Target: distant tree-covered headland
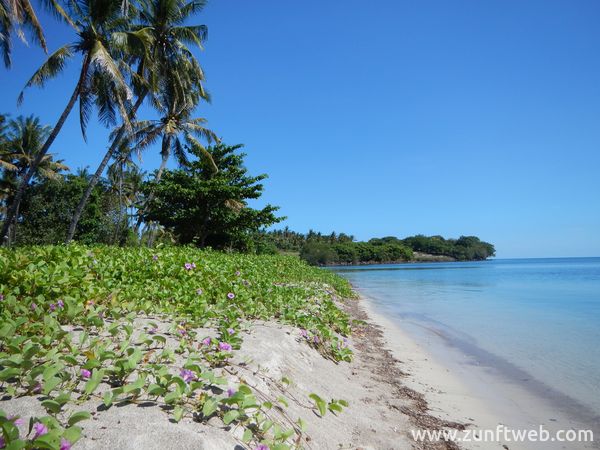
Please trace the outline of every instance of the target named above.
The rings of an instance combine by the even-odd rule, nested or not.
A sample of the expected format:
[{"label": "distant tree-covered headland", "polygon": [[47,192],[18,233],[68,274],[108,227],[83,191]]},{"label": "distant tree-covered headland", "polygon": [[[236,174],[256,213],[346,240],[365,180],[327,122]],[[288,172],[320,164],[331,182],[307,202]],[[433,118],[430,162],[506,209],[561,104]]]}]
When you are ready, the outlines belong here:
[{"label": "distant tree-covered headland", "polygon": [[484,260],[495,255],[495,250],[492,244],[485,242],[474,236],[462,236],[457,239],[446,239],[441,236],[431,236],[417,235],[401,239],[394,237],[374,238],[366,242],[356,242],[353,236],[341,233],[322,234],[311,230],[306,234],[299,233],[286,229],[273,231],[263,234],[263,240],[280,251],[289,252],[297,252],[301,258],[314,265],[357,264],[390,263],[418,261],[457,261]]}]

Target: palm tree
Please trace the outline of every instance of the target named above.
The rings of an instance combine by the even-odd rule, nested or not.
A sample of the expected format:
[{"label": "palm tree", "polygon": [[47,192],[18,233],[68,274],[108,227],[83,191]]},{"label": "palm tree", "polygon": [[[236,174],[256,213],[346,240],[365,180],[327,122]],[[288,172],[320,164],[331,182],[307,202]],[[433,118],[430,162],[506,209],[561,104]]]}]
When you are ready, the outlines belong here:
[{"label": "palm tree", "polygon": [[[108,114],[116,108],[126,124],[129,123],[129,112],[127,106],[131,93],[119,68],[119,59],[112,56],[121,56],[128,51],[136,52],[147,43],[143,30],[130,31],[127,18],[121,14],[121,0],[72,0],[71,7],[78,31],[76,41],[66,45],[55,51],[35,73],[27,83],[25,89],[34,85],[42,87],[50,79],[61,73],[67,60],[77,54],[82,55],[82,62],[77,83],[63,112],[26,173],[21,180],[15,196],[15,200],[8,210],[0,235],[0,239],[6,236],[7,231],[15,216],[16,206],[22,197],[32,177],[60,131],[78,99],[80,100],[80,121],[84,138],[87,121],[90,115],[91,102],[95,97],[101,117],[109,121],[113,118]],[[23,96],[23,91],[19,97],[21,103]]]},{"label": "palm tree", "polygon": [[127,211],[137,199],[143,177],[139,169],[132,159],[132,149],[124,142],[120,147],[114,158],[114,162],[109,166],[107,176],[111,193],[117,197],[118,203],[116,222],[113,242],[120,242],[123,229],[123,215],[124,209],[126,214],[125,228],[129,227],[129,219]]},{"label": "palm tree", "polygon": [[[218,171],[217,167],[208,151],[195,137],[203,138],[210,144],[215,140],[218,144],[219,140],[215,134],[203,126],[207,121],[203,118],[191,118],[192,113],[195,108],[195,100],[192,95],[189,96],[193,103],[184,103],[180,106],[175,93],[163,103],[169,105],[162,119],[151,121],[142,121],[135,124],[135,131],[133,135],[137,140],[134,146],[141,151],[161,138],[161,163],[155,177],[155,183],[160,180],[170,156],[174,155],[179,163],[184,165],[188,162],[184,142],[189,146],[193,146],[199,149],[207,159],[212,167],[214,172]],[[143,213],[147,205],[153,198],[152,192],[140,208],[138,219],[134,229],[137,233],[143,219]]]},{"label": "palm tree", "polygon": [[[6,128],[4,143],[0,157],[1,165],[4,170],[3,176],[0,180],[0,189],[3,202],[7,204],[13,202],[20,180],[27,172],[38,153],[43,143],[51,131],[49,126],[41,125],[39,118],[34,116],[24,117],[20,116],[15,119],[9,121]],[[57,178],[61,171],[68,170],[67,166],[63,164],[61,160],[55,161],[51,154],[46,154],[42,159],[34,175],[43,178]],[[20,199],[16,204],[16,213],[10,228],[8,243],[14,242],[16,237],[16,226],[20,204]]]},{"label": "palm tree", "polygon": [[[192,92],[199,92],[202,97],[209,98],[203,88],[204,73],[195,57],[187,45],[192,44],[202,49],[202,44],[207,36],[207,27],[203,25],[185,25],[184,23],[205,6],[205,0],[141,0],[136,29],[147,34],[151,42],[151,50],[147,53],[132,55],[128,65],[137,67],[137,71],[130,71],[130,77],[137,99],[131,113],[135,114],[149,93],[154,106],[161,108],[160,102],[155,94],[161,91],[165,85],[171,85],[179,97],[184,98]],[[66,243],[73,239],[79,219],[94,188],[127,131],[126,126],[122,126],[113,134],[111,144],[90,182],[75,211],[67,235]]]},{"label": "palm tree", "polygon": [[[30,0],[0,0],[0,50],[3,55],[4,63],[7,68],[11,68],[11,53],[12,47],[11,36],[14,31],[24,43],[27,43],[23,29],[27,29],[35,42],[41,46],[47,54],[47,47],[43,29],[39,21]],[[74,24],[67,13],[56,0],[44,0],[46,8],[55,15],[71,25],[75,28]]]}]

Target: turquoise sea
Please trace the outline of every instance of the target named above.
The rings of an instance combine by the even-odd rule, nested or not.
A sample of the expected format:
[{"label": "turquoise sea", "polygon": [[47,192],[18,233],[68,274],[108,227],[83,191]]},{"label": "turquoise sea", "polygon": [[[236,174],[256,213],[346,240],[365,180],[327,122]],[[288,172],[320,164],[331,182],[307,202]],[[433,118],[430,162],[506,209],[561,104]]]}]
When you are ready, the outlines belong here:
[{"label": "turquoise sea", "polygon": [[560,398],[562,403],[585,411],[586,415],[600,417],[600,258],[554,258],[550,259],[499,259],[477,262],[429,263],[336,267],[332,269],[348,279],[361,292],[372,299],[377,309],[391,318],[418,340],[432,333],[471,356],[478,365],[490,366],[535,390],[541,395]]}]

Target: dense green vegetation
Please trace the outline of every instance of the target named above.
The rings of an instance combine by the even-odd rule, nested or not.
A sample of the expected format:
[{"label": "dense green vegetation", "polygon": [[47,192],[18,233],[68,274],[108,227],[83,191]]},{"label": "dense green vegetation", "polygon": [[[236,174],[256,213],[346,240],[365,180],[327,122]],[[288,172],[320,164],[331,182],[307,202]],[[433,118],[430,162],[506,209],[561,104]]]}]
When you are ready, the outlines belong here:
[{"label": "dense green vegetation", "polygon": [[228,147],[222,144],[209,149],[212,159],[207,159],[199,149],[190,148],[190,153],[198,158],[187,163],[183,169],[171,171],[165,171],[160,182],[146,183],[143,190],[148,200],[143,214],[146,221],[155,222],[173,231],[181,244],[194,243],[201,247],[209,246],[216,249],[231,248],[245,251],[254,248],[251,237],[262,228],[283,220],[274,215],[278,208],[268,205],[261,209],[255,209],[247,207],[247,200],[260,198],[264,186],[258,182],[266,178],[265,174],[253,177],[248,175],[243,163],[244,154],[235,153],[241,146]]},{"label": "dense green vegetation", "polygon": [[440,236],[430,236],[418,235],[401,239],[394,237],[374,238],[366,242],[355,242],[352,236],[341,233],[322,234],[312,231],[306,234],[298,233],[287,229],[272,231],[263,233],[262,239],[281,251],[290,252],[298,252],[301,258],[314,265],[388,263],[398,262],[417,261],[423,258],[423,254],[447,257],[457,261],[474,260],[482,260],[495,255],[494,246],[473,236],[462,236],[457,239],[445,239]]},{"label": "dense green vegetation", "polygon": [[[186,161],[186,146],[198,147],[211,159],[202,142],[219,142],[218,138],[206,125],[206,120],[195,115],[196,108],[211,99],[204,87],[204,72],[193,50],[201,49],[207,35],[207,27],[193,23],[205,4],[204,0],[157,0],[124,2],[120,0],[84,0],[64,1],[47,2],[47,7],[70,27],[64,34],[69,41],[53,52],[24,85],[24,90],[34,86],[43,88],[51,79],[60,76],[68,62],[77,61],[79,75],[72,92],[65,92],[65,107],[56,122],[30,151],[33,157],[16,179],[16,187],[10,197],[3,197],[1,244],[10,244],[9,228],[19,226],[21,201],[30,185],[41,173],[41,165],[75,106],[79,104],[79,120],[83,136],[96,111],[99,123],[112,129],[108,149],[94,174],[89,177],[87,186],[71,215],[66,237],[67,242],[75,237],[78,223],[91,194],[110,161],[120,154],[138,152],[159,141],[163,168],[169,158],[175,155],[180,163]],[[25,40],[27,29],[32,39],[46,50],[43,28],[29,0],[2,1],[0,5],[0,46],[7,69],[11,64],[12,39],[15,35]],[[13,140],[3,138],[5,119],[0,121],[0,159],[5,161]],[[152,106],[159,119],[136,117],[144,101]],[[2,170],[15,171],[9,160]],[[23,101],[23,91],[19,96],[19,102]],[[156,175],[157,182],[161,173],[160,169]]]},{"label": "dense green vegetation", "polygon": [[[268,205],[261,209],[254,209],[248,206],[248,200],[259,198],[264,190],[261,182],[267,175],[250,176],[243,164],[245,154],[237,152],[241,146],[219,145],[207,148],[212,158],[207,157],[205,150],[195,147],[187,147],[187,157],[179,170],[163,170],[161,176],[147,177],[131,160],[131,152],[118,153],[109,168],[107,178],[100,178],[89,193],[79,219],[74,237],[79,242],[123,245],[154,244],[160,241],[242,251],[261,252],[262,247],[255,240],[258,230],[281,220],[274,215],[278,208]],[[10,229],[10,242],[17,245],[56,244],[66,241],[73,213],[89,185],[92,176],[83,170],[76,174],[66,173],[67,167],[53,160],[52,155],[47,155],[39,173],[20,201],[18,218]],[[29,158],[15,143],[26,139],[31,141],[31,135],[20,133],[5,137],[4,170],[0,171],[1,203],[6,208],[15,195],[18,177],[27,169]],[[144,218],[145,227],[140,232],[139,226]]]},{"label": "dense green vegetation", "polygon": [[[303,421],[272,423],[271,409],[277,400],[259,402],[251,388],[238,380],[235,392],[226,392],[226,386],[232,384],[225,369],[233,353],[243,345],[241,331],[252,319],[275,320],[301,328],[306,342],[334,360],[349,360],[352,355],[342,338],[350,332],[349,318],[333,302],[333,296],[352,296],[348,283],[334,274],[310,267],[294,257],[227,254],[188,247],[138,248],[72,246],[42,246],[0,251],[0,390],[4,398],[43,393],[38,397],[49,416],[33,419],[47,430],[42,436],[19,437],[13,419],[0,414],[0,426],[6,443],[16,442],[12,448],[59,448],[61,441],[76,442],[81,431],[75,423],[89,417],[89,413],[81,412],[66,416],[63,411],[82,401],[95,401],[108,407],[127,401],[148,401],[164,406],[174,420],[194,414],[202,423],[214,416],[245,428],[244,441],[282,449],[302,440]],[[319,413],[341,410],[344,401],[326,401],[316,394],[311,396]],[[202,327],[216,330],[216,336],[209,337],[197,331]],[[166,338],[177,340],[177,349],[165,347]],[[141,318],[148,318],[141,330],[139,323]]]}]

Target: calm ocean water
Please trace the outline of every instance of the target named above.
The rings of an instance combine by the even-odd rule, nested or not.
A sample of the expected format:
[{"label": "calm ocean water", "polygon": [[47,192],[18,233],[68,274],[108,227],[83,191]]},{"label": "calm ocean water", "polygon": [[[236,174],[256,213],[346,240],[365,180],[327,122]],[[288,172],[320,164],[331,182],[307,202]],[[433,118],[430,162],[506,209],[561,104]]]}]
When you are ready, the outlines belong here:
[{"label": "calm ocean water", "polygon": [[404,328],[439,334],[448,341],[456,343],[463,351],[472,352],[474,359],[483,358],[489,364],[512,368],[513,375],[532,379],[555,392],[564,394],[590,409],[594,414],[600,414],[600,258],[555,258],[551,259],[512,259],[475,262],[337,267],[332,269],[348,279],[363,293],[373,299],[377,308],[398,322]]}]

